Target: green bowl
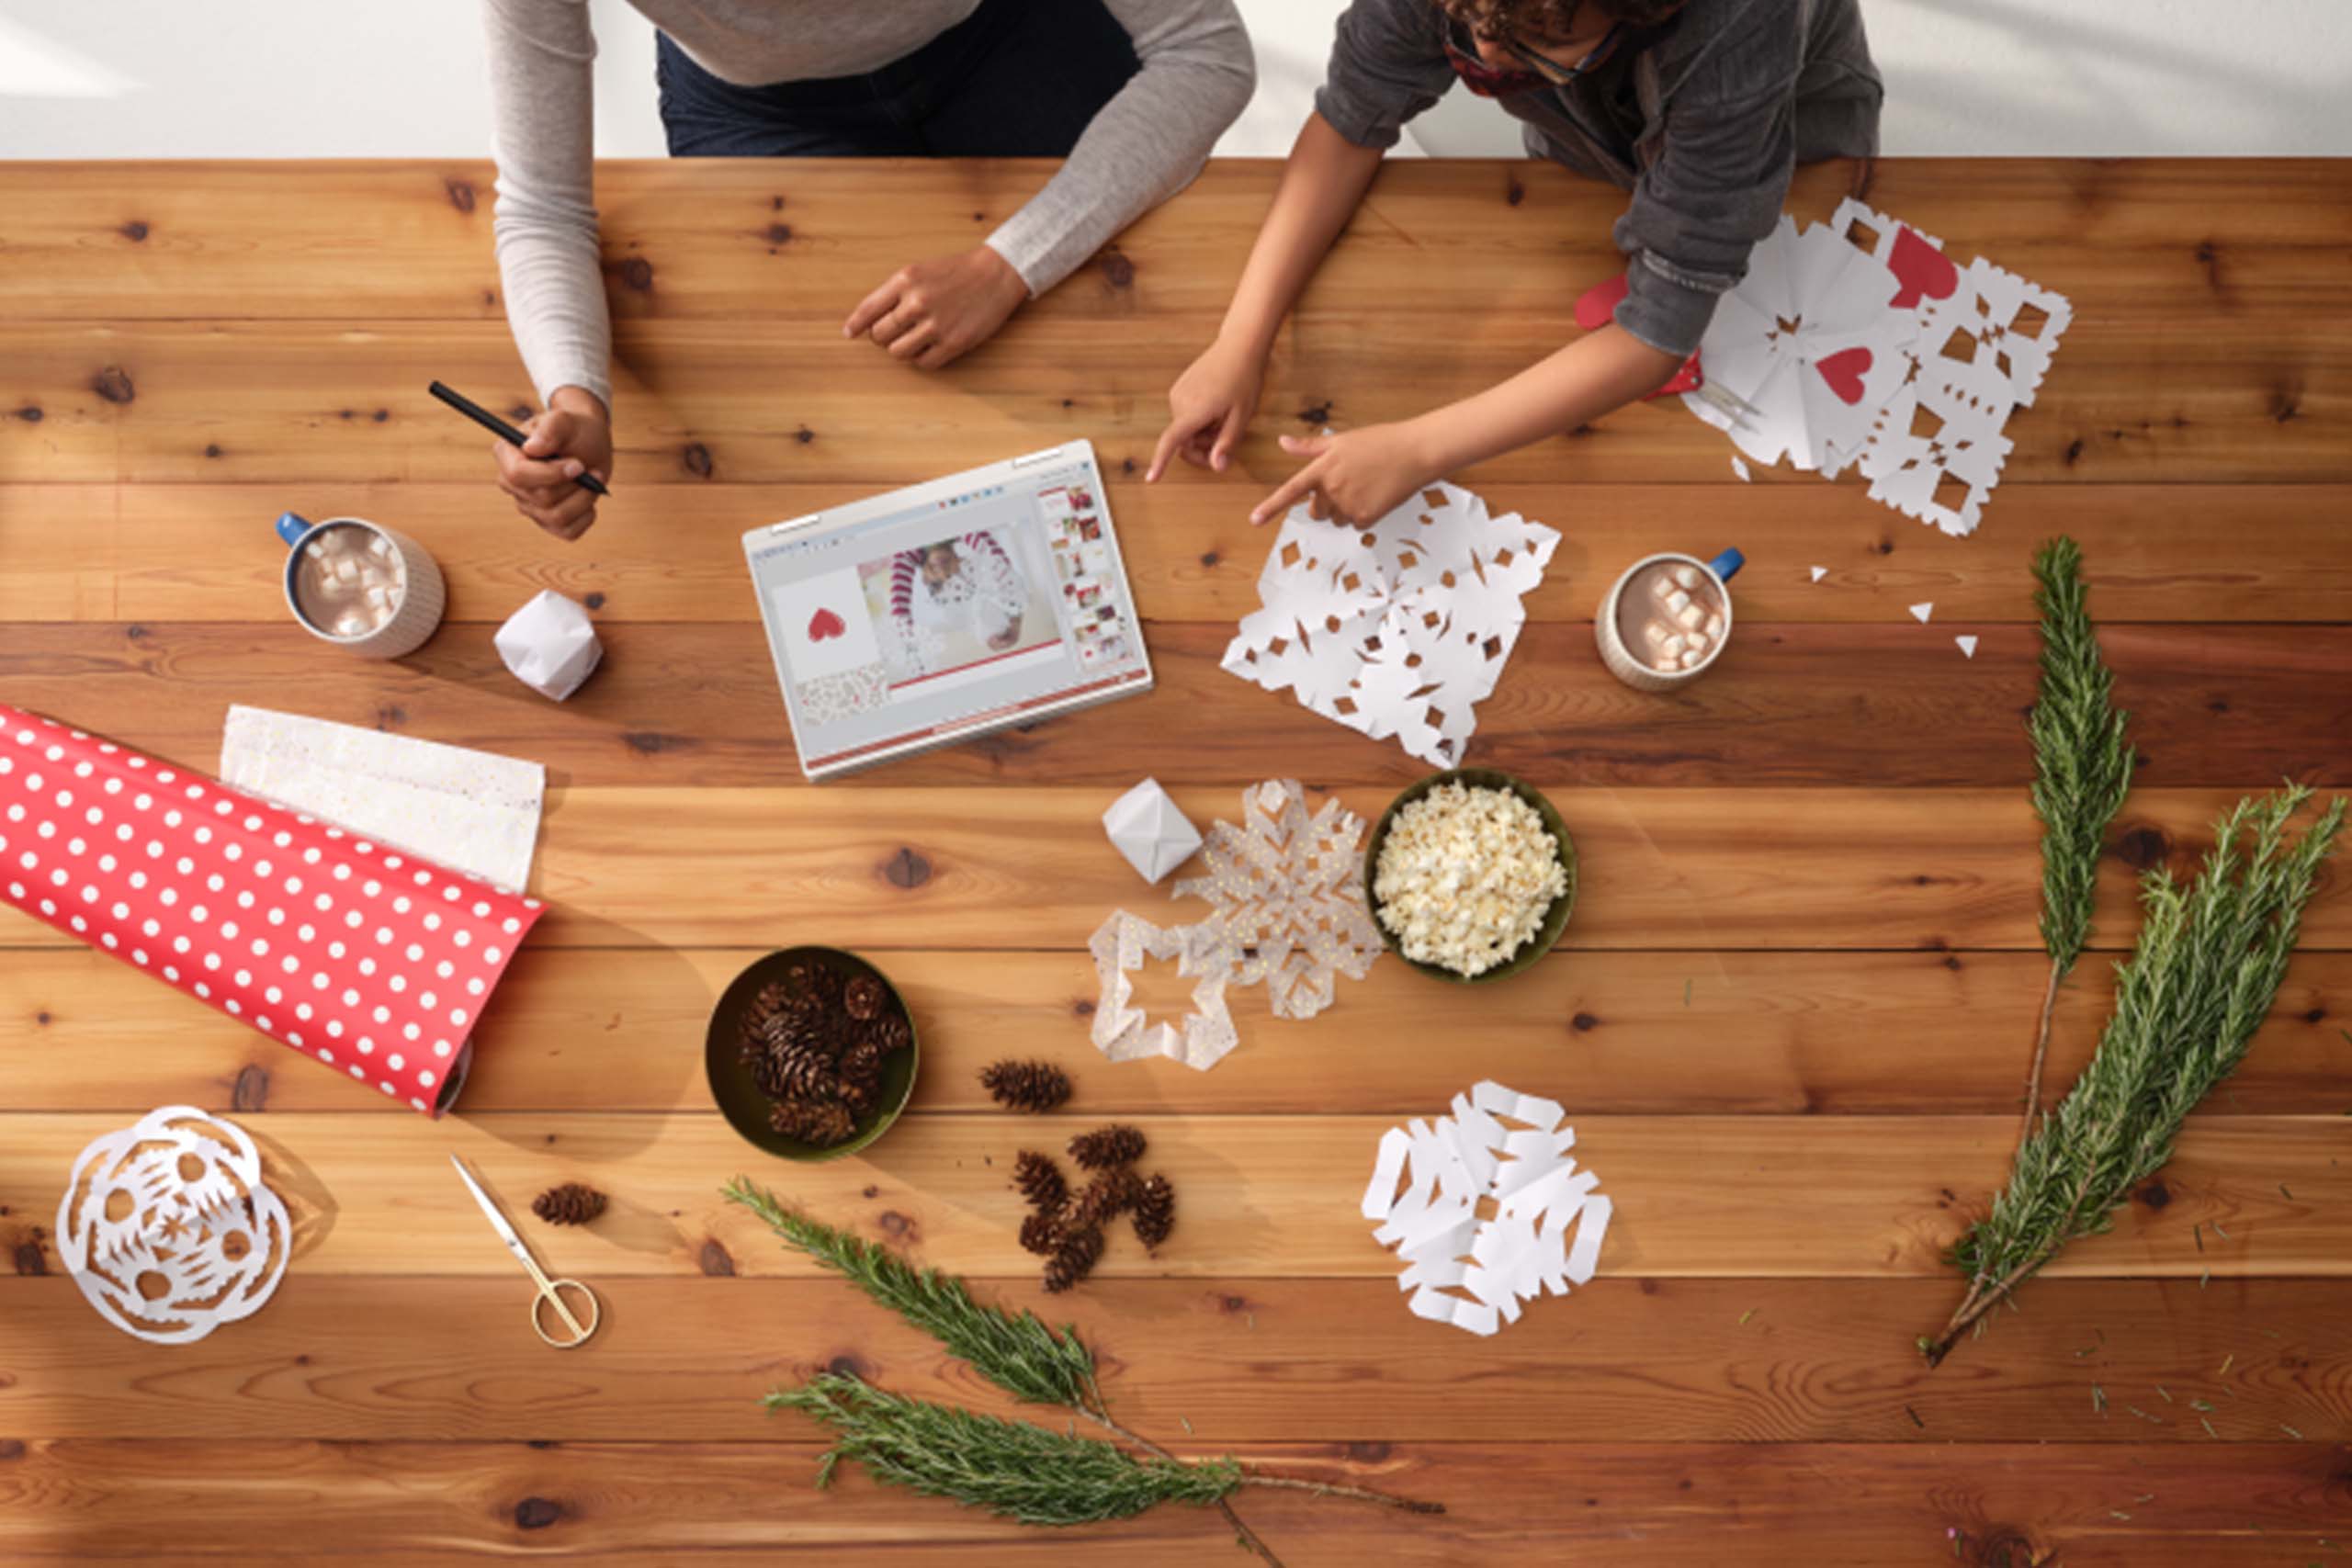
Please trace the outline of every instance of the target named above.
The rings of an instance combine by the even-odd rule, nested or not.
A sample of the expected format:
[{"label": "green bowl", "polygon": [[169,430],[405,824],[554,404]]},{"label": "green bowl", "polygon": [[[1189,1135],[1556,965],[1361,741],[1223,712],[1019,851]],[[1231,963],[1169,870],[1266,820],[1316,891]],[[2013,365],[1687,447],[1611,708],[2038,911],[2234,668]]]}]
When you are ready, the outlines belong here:
[{"label": "green bowl", "polygon": [[[1556,944],[1569,919],[1577,891],[1577,863],[1572,842],[1561,816],[1541,792],[1500,770],[1461,767],[1434,773],[1414,784],[1395,798],[1374,826],[1365,850],[1363,878],[1366,905],[1385,943],[1399,961],[1426,975],[1457,984],[1478,984],[1503,979],[1527,969]],[[1374,890],[1380,854],[1395,818],[1404,807],[1447,783],[1510,791],[1532,807],[1557,843],[1567,886],[1554,901],[1536,933],[1508,960],[1475,976],[1464,976],[1439,964],[1408,958],[1402,952],[1397,939],[1379,918],[1379,902]]]},{"label": "green bowl", "polygon": [[[767,954],[744,969],[721,995],[712,1011],[706,1038],[705,1070],[712,1096],[733,1129],[753,1145],[786,1159],[811,1163],[828,1161],[863,1151],[883,1135],[896,1121],[910,1098],[917,1073],[920,1049],[912,1014],[888,977],[872,964],[851,953],[824,946],[800,946]],[[759,990],[772,980],[781,980],[791,964],[813,961],[835,969],[847,977],[869,974],[882,983],[891,1000],[908,1018],[910,1039],[907,1048],[891,1055],[884,1067],[878,1100],[871,1120],[842,1144],[821,1148],[785,1135],[769,1125],[770,1100],[759,1089],[740,1054],[741,1020]]]}]

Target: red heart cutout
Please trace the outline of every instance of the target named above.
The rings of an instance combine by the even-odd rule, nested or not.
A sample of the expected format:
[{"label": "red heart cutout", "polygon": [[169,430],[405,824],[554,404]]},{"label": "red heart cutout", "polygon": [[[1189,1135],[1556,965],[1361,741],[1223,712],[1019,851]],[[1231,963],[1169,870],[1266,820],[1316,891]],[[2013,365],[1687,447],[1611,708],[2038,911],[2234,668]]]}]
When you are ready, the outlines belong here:
[{"label": "red heart cutout", "polygon": [[1573,316],[1576,325],[1582,330],[1592,331],[1611,323],[1616,305],[1626,297],[1630,288],[1627,276],[1621,275],[1587,291],[1575,304]]},{"label": "red heart cutout", "polygon": [[1832,392],[1849,405],[1859,404],[1864,394],[1863,377],[1874,362],[1871,351],[1868,347],[1855,346],[1815,361],[1814,366]]},{"label": "red heart cutout", "polygon": [[827,638],[845,635],[846,626],[842,619],[830,608],[820,608],[812,616],[808,626],[808,635],[812,642],[823,641]]},{"label": "red heart cutout", "polygon": [[1888,264],[1902,288],[1890,304],[1897,310],[1915,306],[1923,297],[1938,299],[1949,299],[1957,289],[1959,280],[1956,265],[1949,256],[1926,243],[1916,231],[1905,226],[1898,229]]}]

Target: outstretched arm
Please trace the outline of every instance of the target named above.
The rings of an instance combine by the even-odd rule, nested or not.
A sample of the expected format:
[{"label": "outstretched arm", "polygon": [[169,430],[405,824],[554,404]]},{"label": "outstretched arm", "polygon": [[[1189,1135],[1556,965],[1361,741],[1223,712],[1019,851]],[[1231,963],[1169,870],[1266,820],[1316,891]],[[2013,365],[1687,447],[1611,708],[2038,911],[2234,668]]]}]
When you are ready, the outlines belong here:
[{"label": "outstretched arm", "polygon": [[1259,400],[1264,364],[1278,329],[1313,273],[1361,202],[1384,156],[1382,150],[1351,143],[1318,113],[1311,113],[1294,146],[1216,341],[1174,384],[1170,394],[1171,419],[1159,438],[1146,480],[1157,480],[1172,456],[1221,471]]},{"label": "outstretched arm", "polygon": [[1680,356],[1652,347],[1613,323],[1587,335],[1492,388],[1408,421],[1365,428],[1329,437],[1283,437],[1284,450],[1311,460],[1251,512],[1253,524],[1273,520],[1304,496],[1313,514],[1370,524],[1401,503],[1416,491],[1446,474],[1544,437],[1571,431],[1662,386],[1683,361]]}]

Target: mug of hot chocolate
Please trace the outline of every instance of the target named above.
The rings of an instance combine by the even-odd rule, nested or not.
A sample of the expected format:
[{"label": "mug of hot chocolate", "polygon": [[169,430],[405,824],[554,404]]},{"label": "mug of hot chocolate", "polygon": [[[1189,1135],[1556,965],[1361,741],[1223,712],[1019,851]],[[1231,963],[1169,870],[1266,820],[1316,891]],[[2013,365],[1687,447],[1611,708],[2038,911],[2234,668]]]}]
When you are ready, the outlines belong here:
[{"label": "mug of hot chocolate", "polygon": [[1730,637],[1734,615],[1727,583],[1744,563],[1742,553],[1733,547],[1707,562],[1679,553],[1660,553],[1636,562],[1617,580],[1596,616],[1596,637],[1604,664],[1623,682],[1641,690],[1668,691],[1695,679],[1713,664]]},{"label": "mug of hot chocolate", "polygon": [[367,657],[395,659],[416,649],[437,629],[446,604],[445,586],[436,564],[422,547],[400,533],[357,518],[337,516],[314,525],[290,511],[277,518],[275,531],[290,547],[282,577],[287,604],[298,622],[319,637]]}]

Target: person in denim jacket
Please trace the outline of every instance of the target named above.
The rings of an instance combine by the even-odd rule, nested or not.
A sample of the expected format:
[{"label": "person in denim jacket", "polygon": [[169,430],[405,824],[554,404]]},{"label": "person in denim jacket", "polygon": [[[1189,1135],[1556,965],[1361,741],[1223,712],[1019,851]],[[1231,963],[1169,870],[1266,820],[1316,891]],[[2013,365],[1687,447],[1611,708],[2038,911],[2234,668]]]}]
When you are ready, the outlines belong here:
[{"label": "person in denim jacket", "polygon": [[1371,523],[1440,475],[1593,420],[1662,386],[1699,345],[1720,296],[1740,282],[1750,249],[1774,228],[1797,163],[1874,154],[1883,87],[1869,53],[1858,0],[1355,0],[1340,18],[1326,81],[1295,145],[1217,337],[1170,389],[1170,417],[1147,475],[1155,480],[1174,456],[1222,472],[1261,396],[1266,358],[1280,322],[1356,208],[1400,128],[1459,82],[1521,121],[1528,152],[1632,193],[1613,236],[1628,260],[1627,288],[1610,321],[1486,391],[1407,421],[1311,438],[1283,437],[1283,449],[1307,462],[1251,513],[1262,524],[1305,497],[1315,514]]}]

